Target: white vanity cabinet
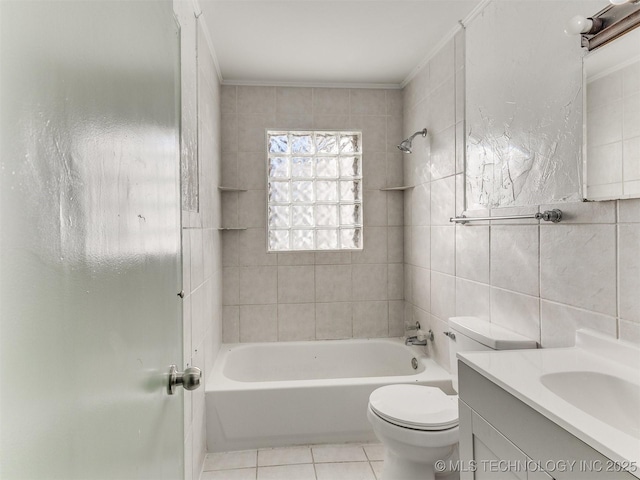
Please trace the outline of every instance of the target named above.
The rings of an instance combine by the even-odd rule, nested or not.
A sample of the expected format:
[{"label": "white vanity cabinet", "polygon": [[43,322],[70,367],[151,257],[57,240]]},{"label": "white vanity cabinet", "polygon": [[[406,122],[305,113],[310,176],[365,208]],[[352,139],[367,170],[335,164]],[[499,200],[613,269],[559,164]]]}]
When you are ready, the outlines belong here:
[{"label": "white vanity cabinet", "polygon": [[464,363],[458,362],[459,398],[461,480],[509,479],[530,480],[581,480],[638,479],[628,471],[620,471],[619,465],[604,456]]}]

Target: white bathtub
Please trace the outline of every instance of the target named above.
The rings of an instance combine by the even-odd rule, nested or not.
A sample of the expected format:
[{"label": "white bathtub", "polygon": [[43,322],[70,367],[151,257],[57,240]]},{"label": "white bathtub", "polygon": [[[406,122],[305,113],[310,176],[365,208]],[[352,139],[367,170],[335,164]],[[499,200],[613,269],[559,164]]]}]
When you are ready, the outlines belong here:
[{"label": "white bathtub", "polygon": [[[450,374],[425,355],[422,347],[406,347],[400,339],[376,339],[303,342],[239,344],[223,344],[213,369],[206,382],[205,389],[208,451],[223,451],[304,444],[373,441],[375,437],[366,417],[366,409],[370,393],[379,386],[396,383],[414,383],[439,387],[447,393],[453,394]],[[413,358],[417,358],[418,368],[414,369],[411,364]]]}]

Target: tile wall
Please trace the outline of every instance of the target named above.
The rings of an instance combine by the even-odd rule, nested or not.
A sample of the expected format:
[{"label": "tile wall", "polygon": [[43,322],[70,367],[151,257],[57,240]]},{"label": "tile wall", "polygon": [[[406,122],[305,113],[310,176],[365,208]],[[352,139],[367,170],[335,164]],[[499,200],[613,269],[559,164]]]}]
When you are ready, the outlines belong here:
[{"label": "tile wall", "polygon": [[[223,221],[224,227],[247,227],[246,231],[223,231],[223,340],[228,343],[243,342],[284,341],[399,336],[403,334],[403,198],[401,192],[382,192],[380,188],[400,185],[402,181],[402,157],[395,146],[402,140],[402,93],[398,90],[222,86],[222,185],[247,189],[247,192],[226,192],[222,194]],[[289,129],[357,129],[363,131],[364,249],[360,252],[308,252],[266,253],[266,171],[265,132],[266,128]]]},{"label": "tile wall", "polygon": [[464,34],[462,31],[438,53],[404,90],[404,136],[425,126],[431,130],[425,146],[406,164],[405,181],[416,188],[405,193],[405,274],[406,324],[419,320],[423,327],[434,329],[436,341],[429,348],[439,363],[448,369],[448,348],[443,333],[447,328],[446,319],[454,315],[474,315],[535,339],[544,347],[572,346],[576,329],[584,327],[640,344],[640,200],[581,203],[566,203],[465,212],[467,216],[527,214],[554,208],[561,208],[565,217],[560,225],[532,220],[488,222],[453,226],[448,219],[463,212],[464,92]]},{"label": "tile wall", "polygon": [[[181,27],[182,61],[183,126],[191,123],[197,130],[197,143],[193,149],[198,155],[199,193],[199,212],[182,211],[183,290],[185,294],[183,301],[183,368],[193,365],[202,368],[204,379],[212,366],[221,343],[222,331],[222,279],[221,240],[218,228],[221,222],[220,194],[217,187],[220,183],[221,167],[220,98],[220,88],[213,59],[203,29],[204,15],[195,20],[198,13],[191,1],[175,0],[174,9]],[[192,392],[180,389],[184,399],[185,480],[199,478],[206,454],[204,386]],[[183,147],[186,138],[183,131]],[[192,98],[184,99],[190,93]]]}]

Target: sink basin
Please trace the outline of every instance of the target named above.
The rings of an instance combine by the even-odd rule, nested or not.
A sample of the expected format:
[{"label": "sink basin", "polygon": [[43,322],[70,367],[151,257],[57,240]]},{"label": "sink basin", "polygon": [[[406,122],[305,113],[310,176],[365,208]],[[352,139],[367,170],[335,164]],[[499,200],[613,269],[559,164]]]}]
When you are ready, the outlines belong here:
[{"label": "sink basin", "polygon": [[570,404],[597,419],[633,437],[640,438],[640,386],[615,376],[589,371],[566,371],[542,375],[539,380],[549,390]]}]

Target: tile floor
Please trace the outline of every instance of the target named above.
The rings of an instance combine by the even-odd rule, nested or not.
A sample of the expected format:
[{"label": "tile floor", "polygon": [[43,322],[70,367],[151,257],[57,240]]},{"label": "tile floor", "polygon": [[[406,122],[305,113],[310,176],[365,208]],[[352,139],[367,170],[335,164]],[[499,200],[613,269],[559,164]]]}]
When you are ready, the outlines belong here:
[{"label": "tile floor", "polygon": [[269,448],[254,450],[207,454],[200,480],[379,480],[383,462],[383,446],[379,444],[343,444],[341,445],[324,445],[281,448]]}]

